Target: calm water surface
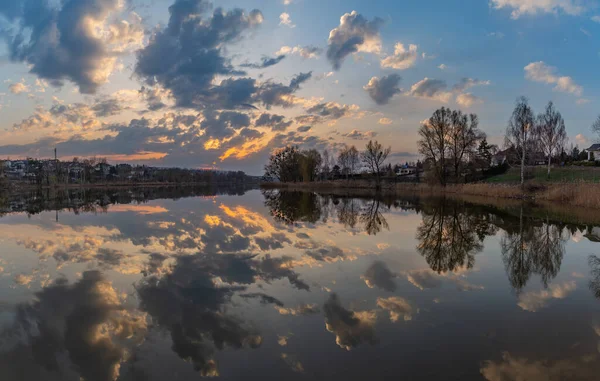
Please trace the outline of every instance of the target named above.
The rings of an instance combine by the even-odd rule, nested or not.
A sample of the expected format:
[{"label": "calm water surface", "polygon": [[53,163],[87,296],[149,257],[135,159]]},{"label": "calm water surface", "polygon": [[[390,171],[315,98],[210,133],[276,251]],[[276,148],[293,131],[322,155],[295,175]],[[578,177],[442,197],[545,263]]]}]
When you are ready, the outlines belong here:
[{"label": "calm water surface", "polygon": [[519,207],[508,211],[436,199],[370,199],[324,196],[311,193],[243,191],[226,194],[183,190],[122,191],[75,193],[53,197],[38,195],[5,200],[0,225],[0,380],[88,380],[195,380],[208,375],[225,379],[296,380],[600,380],[600,299],[600,227],[563,224]]}]

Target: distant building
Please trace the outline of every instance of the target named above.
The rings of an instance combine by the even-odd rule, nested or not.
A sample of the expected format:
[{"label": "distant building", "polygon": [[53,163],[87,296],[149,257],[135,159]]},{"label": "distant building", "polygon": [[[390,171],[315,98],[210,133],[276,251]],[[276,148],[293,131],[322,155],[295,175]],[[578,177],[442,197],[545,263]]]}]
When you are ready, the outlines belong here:
[{"label": "distant building", "polygon": [[592,157],[594,161],[600,161],[600,144],[593,144],[588,148],[583,151],[588,153],[588,161],[592,161]]}]

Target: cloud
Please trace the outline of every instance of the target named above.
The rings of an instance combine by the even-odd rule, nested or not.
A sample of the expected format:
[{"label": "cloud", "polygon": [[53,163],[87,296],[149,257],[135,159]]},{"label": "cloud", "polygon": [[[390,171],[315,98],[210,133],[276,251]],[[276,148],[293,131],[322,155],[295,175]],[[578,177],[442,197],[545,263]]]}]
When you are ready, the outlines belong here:
[{"label": "cloud", "polygon": [[449,67],[448,66],[444,64],[441,64],[437,67],[441,70],[445,70]]},{"label": "cloud", "polygon": [[484,286],[469,283],[465,278],[465,277],[453,272],[438,273],[428,268],[426,269],[413,270],[406,272],[407,280],[416,287],[422,290],[441,287],[444,282],[452,284],[460,291],[468,291],[483,290]]},{"label": "cloud", "polygon": [[326,302],[323,307],[325,314],[326,329],[335,335],[337,345],[344,349],[349,350],[363,343],[375,344],[378,341],[375,335],[374,326],[377,317],[375,311],[353,311],[345,309],[342,305],[337,294],[333,293]]},{"label": "cloud", "polygon": [[548,290],[544,290],[536,292],[529,292],[521,294],[519,298],[518,306],[526,311],[535,312],[545,307],[548,301],[552,299],[563,299],[567,297],[569,293],[573,292],[576,288],[576,284],[574,280],[560,284],[554,284],[550,286]]},{"label": "cloud", "polygon": [[380,79],[377,77],[372,77],[367,85],[366,84],[363,88],[375,102],[379,105],[383,105],[389,103],[389,100],[395,95],[401,92],[401,90],[398,86],[401,80],[400,76],[396,74],[389,74],[391,75],[384,76]]},{"label": "cloud", "polygon": [[294,47],[287,46],[283,46],[274,54],[279,55],[285,55],[287,54],[298,55],[305,59],[311,59],[318,58],[323,51],[322,49],[317,47],[308,45],[309,46],[301,46],[299,45]]},{"label": "cloud", "polygon": [[417,45],[410,44],[407,50],[402,43],[396,43],[395,47],[394,54],[384,58],[381,61],[381,68],[392,68],[398,70],[404,70],[414,66],[418,57],[418,49]]},{"label": "cloud", "polygon": [[9,91],[13,94],[17,94],[26,93],[30,91],[29,87],[23,81],[9,85]]},{"label": "cloud", "polygon": [[583,88],[580,85],[576,84],[572,78],[567,76],[560,76],[556,74],[557,68],[548,65],[542,61],[533,62],[525,66],[525,78],[532,81],[550,84],[555,84],[554,91],[558,91],[572,94],[576,96],[581,96],[583,92]]},{"label": "cloud", "polygon": [[462,92],[476,86],[487,86],[491,84],[490,80],[484,81],[482,80],[465,77],[464,76],[454,87],[453,85],[453,90],[458,92]]},{"label": "cloud", "polygon": [[483,103],[483,100],[469,93],[465,92],[466,90],[475,86],[483,86],[490,85],[491,81],[486,81],[470,78],[462,78],[458,83],[453,86],[451,90],[447,90],[448,86],[446,81],[435,79],[426,78],[414,84],[406,94],[410,96],[431,99],[446,103],[450,101],[455,96],[456,103],[464,107],[469,107],[475,104]]},{"label": "cloud", "polygon": [[[517,357],[512,355],[508,352],[503,352],[501,361],[484,361],[480,370],[482,375],[487,381],[505,381],[518,380],[537,381],[560,380],[566,378],[576,380],[592,380],[597,378],[598,366],[597,353],[575,357],[566,358],[531,360],[524,357]],[[571,351],[565,350],[564,353],[570,353]]]},{"label": "cloud", "polygon": [[392,292],[396,290],[396,285],[394,279],[397,275],[391,272],[387,265],[383,262],[379,261],[375,261],[366,271],[361,277],[369,288],[377,287],[386,291]]},{"label": "cloud", "polygon": [[596,16],[592,16],[591,19],[593,21],[597,23],[600,23],[600,15],[594,15]]},{"label": "cloud", "polygon": [[288,26],[286,27],[294,28],[297,26],[293,24],[290,16],[289,13],[285,12],[279,16],[280,21],[279,25]]},{"label": "cloud", "polygon": [[[19,305],[13,322],[8,331],[0,332],[3,338],[14,340],[14,345],[4,346],[0,355],[0,364],[3,374],[3,379],[12,380],[25,379],[38,379],[41,374],[58,375],[51,380],[66,379],[83,379],[101,381],[113,381],[120,376],[120,364],[133,349],[142,342],[147,330],[146,316],[142,313],[129,311],[122,305],[117,292],[103,275],[96,271],[86,271],[78,282],[70,284],[64,279],[59,279],[53,284],[36,293],[35,301],[30,304]],[[22,333],[20,342],[15,340],[14,332]],[[30,353],[35,353],[33,360]]]},{"label": "cloud", "polygon": [[275,309],[282,315],[300,316],[303,315],[311,315],[316,314],[320,312],[320,308],[315,304],[301,304],[300,306],[287,308],[280,306],[275,306]]},{"label": "cloud", "polygon": [[241,65],[243,67],[258,69],[263,69],[277,64],[287,57],[284,55],[279,55],[275,57],[263,57],[261,63],[251,64],[246,63]]},{"label": "cloud", "polygon": [[475,96],[470,93],[462,93],[458,95],[457,94],[456,100],[457,104],[464,107],[468,108],[475,104],[479,104],[483,103],[483,100]]},{"label": "cloud", "polygon": [[159,85],[170,91],[178,107],[203,108],[209,106],[213,108],[232,108],[241,107],[252,102],[252,97],[257,91],[256,80],[249,78],[225,78],[217,84],[213,83],[217,76],[239,75],[244,74],[233,69],[228,58],[222,55],[225,45],[240,41],[246,32],[255,28],[263,22],[263,14],[256,9],[248,13],[238,8],[228,11],[217,8],[210,17],[203,17],[208,7],[206,2],[199,0],[177,0],[169,9],[170,15],[168,27],[156,27],[147,46],[137,52],[137,60],[134,70],[135,74],[150,87]]},{"label": "cloud", "polygon": [[422,80],[414,84],[409,91],[409,95],[416,97],[426,98],[431,99],[437,100],[445,103],[449,102],[452,97],[452,93],[446,90],[447,86],[446,82],[442,80],[432,79],[426,77]]},{"label": "cloud", "polygon": [[393,296],[386,298],[377,298],[377,306],[385,310],[389,311],[390,315],[390,321],[397,322],[401,319],[405,321],[412,320],[412,316],[414,312],[412,307],[409,302],[405,299],[400,297]]},{"label": "cloud", "polygon": [[340,25],[332,30],[331,30],[328,41],[327,57],[335,70],[339,70],[343,62],[348,55],[358,52],[362,52],[379,54],[381,51],[381,39],[379,31],[384,22],[381,18],[376,18],[370,21],[355,11],[343,15],[340,19]]},{"label": "cloud", "polygon": [[289,366],[292,371],[298,373],[302,373],[304,372],[304,368],[302,364],[296,357],[296,356],[284,353],[281,354],[281,359]]},{"label": "cloud", "polygon": [[284,131],[294,122],[290,121],[286,121],[284,116],[280,115],[276,115],[267,113],[262,113],[255,121],[254,123],[257,128],[262,126],[271,128],[272,131]]},{"label": "cloud", "polygon": [[345,134],[341,134],[341,136],[357,140],[366,140],[371,139],[377,136],[377,132],[371,131],[363,132],[355,129]]},{"label": "cloud", "polygon": [[388,118],[383,117],[385,118],[379,118],[378,124],[385,125],[389,125],[393,123],[393,120]]},{"label": "cloud", "polygon": [[491,0],[489,4],[493,9],[507,9],[512,10],[511,15],[512,19],[517,19],[522,16],[527,15],[535,15],[545,13],[557,14],[557,13],[562,12],[569,15],[578,15],[584,12],[587,9],[579,1],[575,0]]},{"label": "cloud", "polygon": [[577,144],[583,146],[581,147],[586,147],[589,145],[589,141],[587,137],[582,134],[578,134],[575,136],[575,140]]},{"label": "cloud", "polygon": [[119,0],[92,0],[83,2],[74,0],[63,1],[56,4],[38,0],[27,0],[22,2],[17,12],[13,8],[11,15],[19,20],[19,29],[8,33],[10,56],[13,61],[24,62],[29,65],[31,73],[49,81],[53,86],[62,86],[65,80],[75,83],[81,93],[95,93],[99,86],[107,82],[115,67],[118,52],[124,50],[122,38],[130,40],[130,34],[118,28],[119,20],[112,27],[107,24],[123,11],[123,2]]}]

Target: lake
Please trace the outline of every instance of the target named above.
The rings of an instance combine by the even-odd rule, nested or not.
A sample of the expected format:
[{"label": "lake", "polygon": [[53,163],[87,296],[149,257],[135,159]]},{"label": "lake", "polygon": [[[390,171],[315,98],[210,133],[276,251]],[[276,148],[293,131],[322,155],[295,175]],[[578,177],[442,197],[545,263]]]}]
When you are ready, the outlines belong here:
[{"label": "lake", "polygon": [[0,381],[58,380],[192,380],[212,376],[227,380],[249,379],[272,380],[599,380],[600,372],[600,227],[558,221],[547,212],[520,205],[500,208],[441,198],[395,197],[370,198],[270,190],[163,189],[75,190],[56,193],[36,192],[3,197],[0,209]]}]

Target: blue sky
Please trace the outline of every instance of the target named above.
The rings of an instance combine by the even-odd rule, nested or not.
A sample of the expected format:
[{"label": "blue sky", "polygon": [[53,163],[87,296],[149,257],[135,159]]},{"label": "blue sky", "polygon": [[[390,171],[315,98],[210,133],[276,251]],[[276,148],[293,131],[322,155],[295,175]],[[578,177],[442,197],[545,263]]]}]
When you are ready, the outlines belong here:
[{"label": "blue sky", "polygon": [[[393,146],[393,161],[415,160],[418,124],[441,106],[477,113],[490,141],[500,144],[516,97],[526,95],[537,112],[551,99],[563,114],[571,143],[584,147],[596,139],[588,129],[597,115],[600,90],[596,69],[600,61],[600,3],[596,1],[563,0],[367,1],[260,0],[230,1],[184,0],[69,0],[59,1],[27,0],[15,5],[12,1],[0,0],[0,24],[5,43],[0,48],[0,117],[0,157],[50,156],[55,145],[61,157],[106,156],[109,160],[164,166],[207,167],[244,170],[257,175],[270,151],[287,144],[334,151],[349,143],[361,148],[371,138]],[[258,68],[261,61],[283,55],[277,63]]]}]

